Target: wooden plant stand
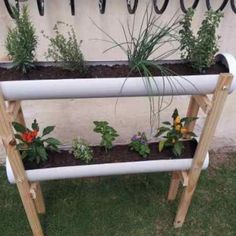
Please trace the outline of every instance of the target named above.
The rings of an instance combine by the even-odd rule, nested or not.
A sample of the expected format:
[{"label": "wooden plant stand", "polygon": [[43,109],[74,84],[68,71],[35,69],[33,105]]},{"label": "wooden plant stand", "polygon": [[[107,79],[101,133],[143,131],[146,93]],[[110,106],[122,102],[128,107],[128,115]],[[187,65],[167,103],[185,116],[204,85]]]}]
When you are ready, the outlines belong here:
[{"label": "wooden plant stand", "polygon": [[[174,227],[181,227],[183,224],[195,190],[208,149],[213,137],[218,122],[224,106],[233,77],[230,73],[220,74],[216,88],[211,100],[205,95],[191,96],[187,114],[187,116],[197,116],[200,108],[205,112],[207,116],[200,139],[199,143],[196,150],[191,168],[189,171],[176,171],[172,173],[172,177],[168,195],[168,200],[175,200],[180,183],[181,181],[184,187],[174,223]],[[0,134],[13,172],[21,199],[30,225],[34,236],[44,236],[38,215],[45,213],[45,207],[42,193],[39,182],[30,182],[27,178],[20,154],[15,147],[16,143],[11,122],[15,120],[24,125],[25,123],[21,106],[20,101],[5,101],[2,93],[0,90]],[[188,130],[193,130],[195,125],[195,121],[189,124]]]}]

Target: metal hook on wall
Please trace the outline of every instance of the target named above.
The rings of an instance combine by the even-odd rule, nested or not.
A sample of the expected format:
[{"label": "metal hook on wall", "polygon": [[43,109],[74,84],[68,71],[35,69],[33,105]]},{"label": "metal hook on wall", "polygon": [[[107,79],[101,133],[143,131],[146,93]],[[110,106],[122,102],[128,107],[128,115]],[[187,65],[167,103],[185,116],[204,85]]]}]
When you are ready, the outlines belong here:
[{"label": "metal hook on wall", "polygon": [[236,7],[235,2],[236,1],[232,0],[231,0],[230,4],[231,2],[231,7],[234,13],[236,14]]},{"label": "metal hook on wall", "polygon": [[126,0],[127,4],[128,11],[130,14],[134,14],[136,11],[138,4],[138,0],[134,0],[133,7],[131,5],[131,0]]},{"label": "metal hook on wall", "polygon": [[169,0],[165,0],[161,8],[158,8],[157,4],[157,0],[153,0],[153,3],[154,9],[157,14],[160,14],[164,13],[164,12],[166,9],[169,2]]},{"label": "metal hook on wall", "polygon": [[40,16],[44,16],[44,0],[37,0],[37,4]]},{"label": "metal hook on wall", "polygon": [[[4,2],[8,12],[11,17],[11,18],[15,19],[12,7],[8,0],[4,0]],[[15,0],[15,6],[19,11],[19,0]]]},{"label": "metal hook on wall", "polygon": [[[216,11],[220,11],[218,10],[222,11],[224,9],[228,2],[228,0],[223,0],[222,4],[221,5]],[[210,0],[206,0],[206,5],[208,10],[212,9],[210,2]]]},{"label": "metal hook on wall", "polygon": [[[180,0],[180,4],[181,10],[185,13],[187,13],[187,10],[184,3],[184,0]],[[191,8],[194,9],[198,6],[199,0],[195,0]]]},{"label": "metal hook on wall", "polygon": [[98,3],[99,7],[99,10],[101,14],[104,14],[105,12],[106,4],[106,0],[99,0],[99,5]]},{"label": "metal hook on wall", "polygon": [[75,5],[74,0],[70,0],[71,9],[71,13],[74,17],[75,13]]}]

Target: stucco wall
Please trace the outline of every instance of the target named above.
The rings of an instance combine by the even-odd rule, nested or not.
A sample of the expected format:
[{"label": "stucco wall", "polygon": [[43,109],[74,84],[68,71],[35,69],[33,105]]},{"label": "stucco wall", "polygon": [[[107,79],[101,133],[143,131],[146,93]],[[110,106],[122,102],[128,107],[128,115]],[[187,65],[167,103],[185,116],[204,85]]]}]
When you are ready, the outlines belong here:
[{"label": "stucco wall", "polygon": [[[92,143],[99,143],[99,137],[92,132],[93,127],[92,122],[95,120],[107,120],[117,129],[120,134],[117,142],[127,142],[134,133],[139,130],[143,130],[149,133],[149,119],[148,102],[147,98],[121,98],[118,103],[116,114],[114,110],[116,99],[96,99],[48,101],[27,101],[23,102],[24,113],[28,124],[36,117],[42,126],[51,125],[56,125],[55,136],[65,143],[70,143],[72,138],[78,136],[84,137]],[[97,38],[101,39],[105,39],[104,35],[91,23],[91,18],[101,27],[118,40],[124,41],[119,21],[125,23],[127,19],[132,20],[134,16],[128,14],[125,1],[107,1],[107,5],[105,14],[101,15],[98,10],[97,1],[91,0],[84,0],[76,1],[76,15],[71,17],[69,1],[50,0],[45,2],[45,16],[39,16],[37,8],[36,1],[28,1],[31,16],[36,28],[39,39],[39,45],[37,51],[37,56],[38,60],[44,60],[44,54],[46,51],[48,43],[42,36],[41,31],[43,30],[47,35],[51,35],[53,27],[57,20],[72,24],[78,33],[80,39],[83,40],[82,49],[87,60],[111,60],[115,59],[120,60],[125,58],[124,54],[119,50],[112,50],[105,54],[102,52],[110,45],[105,42],[93,39]],[[212,146],[215,148],[227,145],[236,145],[236,126],[233,124],[236,117],[236,92],[230,96],[228,100],[215,136],[215,141]],[[219,34],[222,36],[220,40],[220,51],[231,53],[236,56],[236,45],[235,43],[236,31],[235,25],[236,17],[228,5],[225,10],[225,16],[219,28]],[[0,1],[0,56],[2,60],[6,59],[6,52],[4,46],[4,42],[8,27],[12,25],[12,21],[7,12],[3,1]],[[163,120],[169,119],[171,113],[175,107],[178,107],[183,115],[187,105],[187,101],[186,97],[178,97],[169,109],[163,113]],[[181,14],[179,7],[179,1],[169,1],[171,2],[166,11],[160,19],[164,22],[170,19],[174,13]],[[200,1],[194,23],[194,28],[197,29],[206,9],[204,1]],[[142,15],[148,1],[143,0],[139,2],[136,18],[137,25],[139,24]],[[205,117],[201,117],[198,122],[197,132],[198,132]],[[221,1],[214,1],[214,6],[218,6]],[[180,54],[176,54],[171,58],[178,58]],[[0,156],[4,156],[0,150]]]}]

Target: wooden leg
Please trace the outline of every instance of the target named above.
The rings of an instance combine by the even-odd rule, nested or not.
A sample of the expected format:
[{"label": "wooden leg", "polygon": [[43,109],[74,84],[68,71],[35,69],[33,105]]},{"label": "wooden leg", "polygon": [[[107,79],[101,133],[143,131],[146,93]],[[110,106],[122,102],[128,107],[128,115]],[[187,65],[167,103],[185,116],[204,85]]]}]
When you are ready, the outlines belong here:
[{"label": "wooden leg", "polygon": [[[167,199],[170,200],[175,200],[178,191],[180,180],[178,172],[173,172],[172,175],[172,177]],[[191,96],[188,108],[187,115],[185,116],[190,117],[197,117],[199,110],[199,106],[197,102],[196,101],[193,96]],[[186,127],[189,131],[193,131],[195,124],[196,121],[192,121],[194,122],[189,123],[187,127]]]},{"label": "wooden leg", "polygon": [[170,201],[171,201],[175,200],[178,190],[180,182],[180,180],[178,172],[172,172],[171,182],[170,185],[167,199]]},{"label": "wooden leg", "polygon": [[35,182],[31,184],[30,192],[32,197],[33,198],[36,209],[39,214],[45,214],[46,210],[45,207],[44,200],[40,184],[39,182]]},{"label": "wooden leg", "polygon": [[231,84],[232,80],[232,76],[229,74],[221,74],[212,100],[212,107],[206,119],[201,137],[193,159],[193,163],[191,168],[189,172],[188,186],[183,191],[178,209],[174,224],[175,228],[181,227],[183,224],[195,190],[197,185],[198,180],[200,176],[201,170],[210,144],[216,128],[218,122],[224,106],[224,104],[228,94],[228,90]]},{"label": "wooden leg", "polygon": [[[31,188],[32,186],[32,185],[36,187],[35,190],[36,194],[36,198],[33,199],[36,209],[39,214],[44,214],[46,210],[43,196],[40,184],[39,182],[31,184]],[[16,117],[16,121],[21,124],[25,126],[27,126],[26,125],[23,113],[22,107],[20,105],[17,116]]]},{"label": "wooden leg", "polygon": [[30,185],[26,175],[20,155],[18,151],[16,150],[15,145],[16,143],[11,125],[9,121],[9,115],[8,115],[3,97],[0,90],[0,136],[2,137],[4,145],[5,146],[9,161],[13,171],[20,196],[27,216],[30,225],[34,236],[43,236],[43,232],[41,226],[35,206],[30,194]]}]

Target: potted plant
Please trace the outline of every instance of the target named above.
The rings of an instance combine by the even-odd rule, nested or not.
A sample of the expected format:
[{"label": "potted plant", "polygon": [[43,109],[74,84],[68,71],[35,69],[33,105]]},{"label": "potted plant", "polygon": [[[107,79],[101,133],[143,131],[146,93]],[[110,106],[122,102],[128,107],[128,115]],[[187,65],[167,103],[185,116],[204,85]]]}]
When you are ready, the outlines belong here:
[{"label": "potted plant", "polygon": [[[184,118],[173,118],[173,124],[172,128],[162,127],[158,130],[157,136],[164,133],[164,129],[169,132],[165,143],[167,147],[172,147],[168,144],[169,136],[173,139],[172,134],[177,137],[172,150],[178,150],[171,153],[168,149],[166,150],[158,149],[158,145],[164,147],[163,141],[157,142],[149,143],[145,134],[140,132],[132,137],[130,144],[117,145],[113,146],[113,142],[118,135],[117,131],[106,121],[95,121],[95,132],[101,134],[101,146],[89,146],[88,142],[82,139],[74,139],[72,145],[72,149],[66,149],[62,147],[58,149],[59,141],[53,138],[44,137],[54,129],[53,125],[42,130],[42,134],[40,137],[38,124],[35,119],[32,125],[32,130],[25,127],[17,123],[13,123],[16,133],[15,135],[19,142],[16,147],[20,151],[29,181],[40,181],[57,179],[76,178],[99,176],[116,175],[153,172],[186,170],[191,167],[193,155],[197,146],[197,141],[192,141],[182,142],[181,138],[185,135],[193,136],[193,134],[183,130],[185,125],[196,118],[186,117]],[[8,159],[6,165],[8,179],[10,183],[15,183],[15,178]],[[202,169],[207,168],[209,161],[208,153]],[[178,124],[176,119],[180,119]],[[177,126],[182,126],[178,130]],[[178,143],[178,148],[175,147]],[[178,149],[181,145],[181,150]]]},{"label": "potted plant", "polygon": [[[115,61],[111,62],[96,63],[83,61],[83,55],[80,49],[80,43],[73,29],[69,26],[68,36],[61,34],[59,28],[63,23],[56,24],[55,37],[50,38],[50,47],[47,55],[59,62],[55,63],[35,63],[34,53],[38,40],[28,14],[26,6],[21,14],[15,9],[16,20],[15,18],[16,27],[9,31],[6,45],[13,63],[1,63],[0,74],[0,84],[5,100],[49,99],[68,98],[119,97],[123,96],[186,95],[192,95],[213,93],[220,73],[225,72],[236,74],[236,62],[233,56],[226,54],[219,54],[215,59],[216,65],[206,69],[204,65],[200,72],[188,66],[188,61],[173,61],[163,60],[169,55],[178,50],[177,46],[160,54],[159,49],[178,40],[178,30],[180,25],[180,43],[184,58],[191,61],[196,65],[196,59],[202,50],[207,61],[212,61],[212,57],[218,49],[215,32],[219,22],[219,16],[215,25],[211,25],[211,18],[215,19],[217,13],[208,13],[200,28],[198,37],[194,37],[190,30],[192,13],[188,13],[181,21],[174,19],[162,26],[159,22],[159,18],[146,10],[141,24],[138,28],[138,32],[134,33],[135,23],[121,26],[125,37],[125,42],[118,42],[98,26],[113,44],[110,48],[119,47],[126,53],[128,61],[119,63]],[[206,31],[209,36],[207,41],[203,44],[200,43],[200,36],[205,40]],[[234,79],[230,92],[235,89],[236,83]],[[28,47],[21,48],[22,43]],[[207,45],[209,50],[203,49]],[[21,37],[21,41],[15,40]]]}]

